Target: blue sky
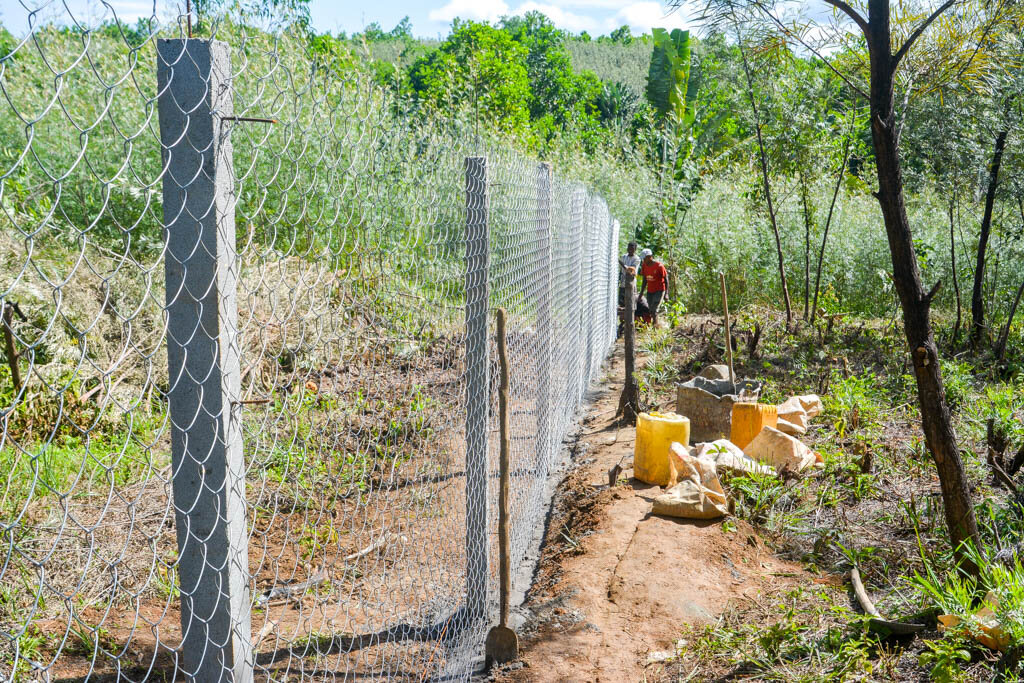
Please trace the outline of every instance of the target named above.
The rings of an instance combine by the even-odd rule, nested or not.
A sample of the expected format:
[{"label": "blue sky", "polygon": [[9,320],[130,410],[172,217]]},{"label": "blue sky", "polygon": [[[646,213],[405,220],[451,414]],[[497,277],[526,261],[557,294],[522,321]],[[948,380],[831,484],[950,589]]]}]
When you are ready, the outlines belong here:
[{"label": "blue sky", "polygon": [[[335,32],[343,30],[349,33],[362,30],[368,23],[377,22],[387,31],[405,16],[409,16],[416,36],[436,37],[447,33],[453,18],[495,21],[503,15],[520,14],[534,10],[544,12],[558,27],[574,32],[585,30],[594,35],[605,34],[622,25],[630,25],[636,33],[649,31],[653,27],[686,28],[689,21],[684,11],[667,14],[663,4],[657,0],[377,0],[371,2],[354,2],[350,0],[311,0],[310,7],[313,24],[317,30]],[[42,8],[39,16],[62,16],[66,22],[70,11],[78,21],[89,23],[111,16],[111,9],[122,19],[132,21],[141,16],[150,16],[155,5],[151,0],[0,0],[0,21],[16,34],[27,26],[28,9]],[[185,3],[157,0],[155,6],[158,17],[169,15]]]}]

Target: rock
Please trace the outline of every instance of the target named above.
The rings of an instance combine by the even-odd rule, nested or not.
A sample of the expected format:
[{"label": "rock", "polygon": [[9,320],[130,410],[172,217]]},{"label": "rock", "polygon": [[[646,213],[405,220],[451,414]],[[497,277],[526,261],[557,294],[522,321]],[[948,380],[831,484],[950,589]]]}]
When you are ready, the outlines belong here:
[{"label": "rock", "polygon": [[728,366],[724,364],[714,364],[705,367],[698,374],[699,377],[715,380],[730,380]]},{"label": "rock", "polygon": [[695,447],[694,454],[696,458],[714,461],[717,470],[727,470],[740,473],[759,472],[775,475],[775,471],[772,467],[763,464],[745,455],[739,447],[724,438],[713,442],[699,444]]},{"label": "rock", "polygon": [[805,445],[791,436],[771,427],[765,427],[744,450],[745,455],[763,463],[769,464],[778,470],[785,468],[797,473],[818,463],[818,457]]}]

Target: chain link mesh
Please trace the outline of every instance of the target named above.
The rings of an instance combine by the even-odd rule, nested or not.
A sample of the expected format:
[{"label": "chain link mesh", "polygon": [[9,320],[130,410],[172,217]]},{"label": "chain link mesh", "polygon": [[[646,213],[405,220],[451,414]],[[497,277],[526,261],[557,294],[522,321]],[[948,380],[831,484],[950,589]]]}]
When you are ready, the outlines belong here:
[{"label": "chain link mesh", "polygon": [[589,385],[614,342],[617,226],[603,200],[498,140],[482,139],[465,116],[438,123],[378,86],[350,59],[311,54],[301,38],[234,19],[197,27],[197,39],[183,40],[182,21],[84,24],[61,7],[29,15],[25,34],[0,45],[0,222],[0,299],[11,347],[0,370],[0,679],[224,680],[319,680],[328,678],[467,679],[478,664],[497,606],[498,409],[493,310],[510,312],[512,455],[511,553],[513,567],[522,562],[547,506],[545,484]]}]

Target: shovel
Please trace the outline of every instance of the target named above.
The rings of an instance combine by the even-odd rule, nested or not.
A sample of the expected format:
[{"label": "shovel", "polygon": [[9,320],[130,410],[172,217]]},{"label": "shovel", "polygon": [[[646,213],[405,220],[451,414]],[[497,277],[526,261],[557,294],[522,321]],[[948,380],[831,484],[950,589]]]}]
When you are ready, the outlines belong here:
[{"label": "shovel", "polygon": [[509,545],[510,470],[509,463],[510,456],[509,411],[510,381],[506,337],[506,313],[504,309],[497,309],[497,340],[501,374],[499,400],[500,426],[500,478],[498,536],[499,541],[500,609],[499,625],[491,628],[486,639],[485,652],[488,662],[501,664],[513,661],[518,658],[518,638],[516,633],[507,626],[509,610],[510,574]]}]

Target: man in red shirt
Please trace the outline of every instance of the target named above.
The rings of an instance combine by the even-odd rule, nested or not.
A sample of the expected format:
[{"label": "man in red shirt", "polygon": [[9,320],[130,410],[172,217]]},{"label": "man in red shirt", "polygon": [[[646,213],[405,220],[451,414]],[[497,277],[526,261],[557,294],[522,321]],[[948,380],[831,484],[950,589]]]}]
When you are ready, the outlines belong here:
[{"label": "man in red shirt", "polygon": [[646,290],[648,306],[651,312],[653,325],[658,327],[658,311],[668,286],[668,273],[664,265],[653,258],[653,252],[649,249],[644,249],[641,254],[643,261],[640,269],[641,281],[639,295],[643,296]]}]

